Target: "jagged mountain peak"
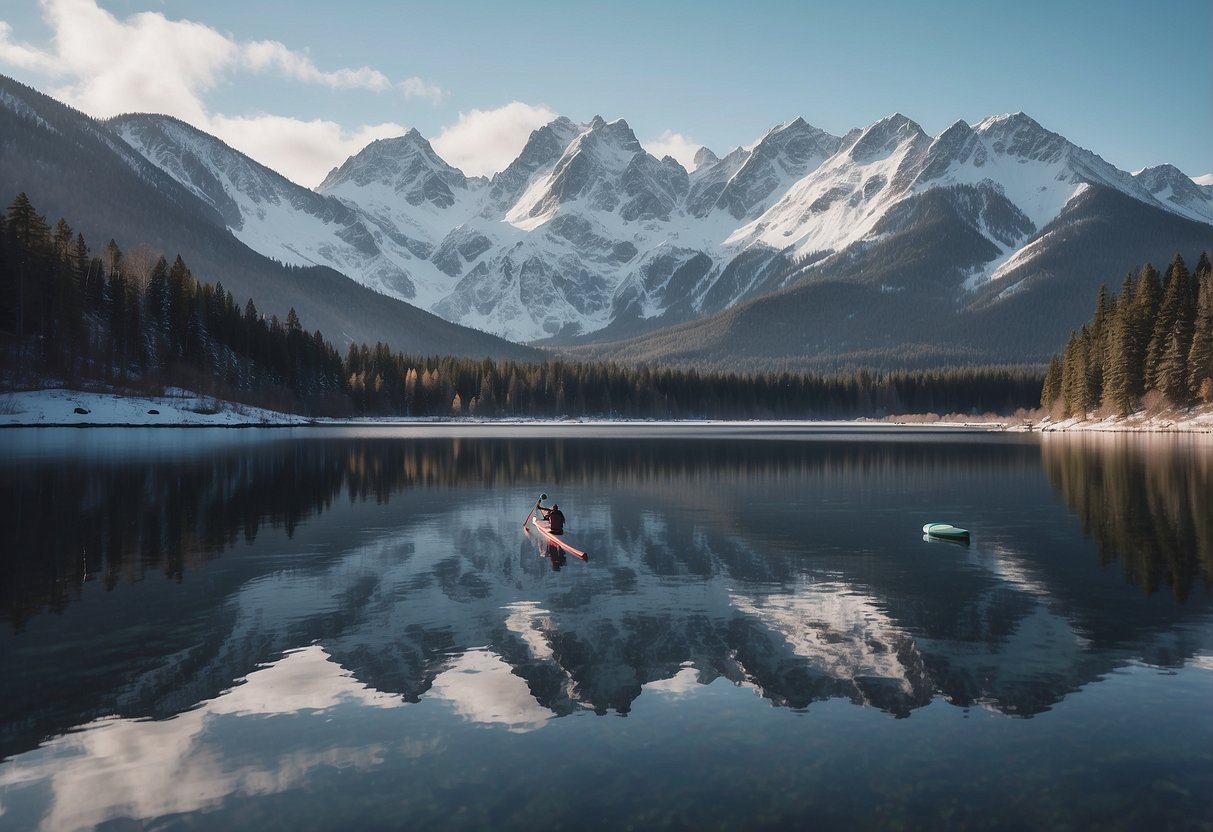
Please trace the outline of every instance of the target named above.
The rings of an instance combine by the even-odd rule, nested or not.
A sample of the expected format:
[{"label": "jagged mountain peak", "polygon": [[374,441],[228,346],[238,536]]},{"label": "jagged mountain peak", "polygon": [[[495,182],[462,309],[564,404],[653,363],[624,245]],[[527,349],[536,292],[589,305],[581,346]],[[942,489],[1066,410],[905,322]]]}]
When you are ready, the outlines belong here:
[{"label": "jagged mountain peak", "polygon": [[559,116],[551,121],[537,128],[531,132],[519,158],[527,156],[530,149],[537,144],[549,141],[555,141],[562,150],[580,133],[588,129],[588,125],[579,125],[571,119],[565,116]]},{"label": "jagged mountain peak", "polygon": [[1049,162],[1056,161],[1075,147],[1062,136],[1046,129],[1036,121],[1022,112],[988,117],[976,126],[975,130],[989,142],[994,152],[1036,161]]},{"label": "jagged mountain peak", "polygon": [[530,185],[506,215],[506,220],[520,228],[530,230],[550,220],[562,206],[576,202],[595,213],[616,213],[626,221],[658,217],[667,218],[687,191],[687,173],[674,159],[665,164],[646,152],[627,123],[622,118],[609,122],[596,115],[568,145],[548,174],[533,178]]},{"label": "jagged mountain peak", "polygon": [[563,115],[532,131],[520,154],[505,168],[492,177],[488,201],[484,210],[486,217],[506,212],[520,197],[536,175],[554,166],[574,139],[590,125],[579,125]]},{"label": "jagged mountain peak", "polygon": [[437,154],[430,143],[415,127],[401,136],[376,139],[329,173],[317,189],[322,192],[333,190],[347,181],[362,187],[373,182],[388,183],[399,189],[406,189],[420,178],[428,174],[439,176],[448,186],[466,187],[466,178],[462,172],[450,165]]},{"label": "jagged mountain peak", "polygon": [[1011,132],[1023,129],[1048,132],[1042,125],[1033,118],[1022,111],[991,115],[982,120],[975,128],[980,132],[987,133],[998,131]]},{"label": "jagged mountain peak", "polygon": [[693,158],[694,171],[712,165],[720,161],[719,157],[710,149],[705,146],[701,146]]},{"label": "jagged mountain peak", "polygon": [[1139,181],[1157,183],[1167,183],[1187,181],[1196,184],[1193,180],[1177,167],[1168,163],[1158,165],[1149,166],[1138,171],[1132,175]]},{"label": "jagged mountain peak", "polygon": [[627,152],[644,152],[629,124],[622,118],[607,122],[603,120],[601,116],[595,116],[588,128],[578,139],[586,144],[595,143],[606,143]]},{"label": "jagged mountain peak", "polygon": [[978,134],[964,119],[959,119],[932,140],[931,147],[943,149],[959,148],[974,141]]},{"label": "jagged mountain peak", "polygon": [[975,167],[980,168],[984,166],[987,160],[987,152],[978,133],[965,120],[957,120],[932,141],[926,153],[921,171],[916,179],[920,182],[939,180],[956,164],[970,163]]},{"label": "jagged mountain peak", "polygon": [[900,113],[894,113],[881,119],[859,132],[854,141],[847,150],[848,155],[857,162],[866,163],[888,155],[901,145],[924,140],[929,138],[917,123]]},{"label": "jagged mountain peak", "polygon": [[1163,164],[1146,168],[1132,175],[1134,180],[1139,183],[1158,201],[1175,212],[1192,219],[1213,224],[1213,186],[1199,184],[1172,164]]},{"label": "jagged mountain peak", "polygon": [[841,140],[797,117],[791,121],[775,125],[753,146],[735,150],[723,159],[717,159],[702,174],[698,174],[688,199],[688,211],[701,218],[719,207],[737,220],[755,217],[767,208],[794,183],[815,169],[838,150]]},{"label": "jagged mountain peak", "polygon": [[938,138],[945,136],[951,133],[962,134],[969,134],[973,132],[973,128],[963,119],[958,119],[942,132]]},{"label": "jagged mountain peak", "polygon": [[749,148],[753,150],[764,145],[771,145],[780,146],[807,136],[826,137],[832,142],[840,141],[839,137],[834,136],[809,123],[800,115],[791,120],[774,125],[756,142]]}]

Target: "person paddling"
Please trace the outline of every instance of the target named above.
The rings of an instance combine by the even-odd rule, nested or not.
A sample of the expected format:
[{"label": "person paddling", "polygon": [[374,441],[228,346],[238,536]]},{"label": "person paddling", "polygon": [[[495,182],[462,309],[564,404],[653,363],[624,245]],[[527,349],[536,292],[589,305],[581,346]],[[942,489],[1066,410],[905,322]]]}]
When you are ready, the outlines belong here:
[{"label": "person paddling", "polygon": [[563,533],[563,528],[565,520],[565,516],[556,503],[550,509],[546,508],[541,505],[537,506],[544,519],[549,522],[550,531],[554,534],[559,535]]}]

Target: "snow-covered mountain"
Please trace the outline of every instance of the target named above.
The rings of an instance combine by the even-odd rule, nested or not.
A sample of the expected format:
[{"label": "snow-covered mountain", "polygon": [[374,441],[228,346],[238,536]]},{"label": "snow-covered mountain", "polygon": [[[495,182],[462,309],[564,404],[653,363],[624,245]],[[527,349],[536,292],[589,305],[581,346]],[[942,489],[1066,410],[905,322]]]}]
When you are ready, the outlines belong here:
[{"label": "snow-covered mountain", "polygon": [[[360,212],[341,201],[298,186],[226,145],[220,140],[185,123],[167,116],[123,115],[108,122],[126,142],[221,214],[233,235],[250,248],[289,265],[328,265],[375,290],[409,299],[417,294],[407,272],[397,265],[398,250],[385,255],[373,233],[376,227]],[[408,238],[400,238],[399,247],[407,250]]]},{"label": "snow-covered mountain", "polygon": [[[138,178],[169,177],[182,187],[171,198],[193,200],[218,231],[287,266],[327,266],[368,287],[460,324],[518,341],[543,341],[564,346],[654,336],[703,321],[716,338],[734,326],[760,327],[770,343],[753,359],[767,361],[864,348],[864,331],[881,330],[885,339],[939,341],[926,327],[949,326],[949,338],[968,338],[951,358],[1021,360],[1009,344],[983,343],[988,326],[963,314],[997,306],[1014,296],[1039,297],[1056,320],[1026,332],[1051,352],[1060,333],[1080,322],[1095,288],[1140,263],[1213,248],[1213,187],[1165,165],[1129,174],[1017,112],[969,124],[960,120],[935,137],[899,113],[838,138],[798,118],[773,127],[751,144],[720,155],[702,147],[691,170],[647,152],[626,121],[594,118],[582,125],[561,117],[534,131],[513,163],[491,178],[468,177],[441,158],[419,132],[373,142],[330,172],[316,190],[304,189],[184,122],[158,115],[119,115],[94,131]],[[879,308],[890,320],[911,319],[888,306],[949,309],[961,326],[935,319],[910,332],[867,321],[840,334],[827,328]],[[739,330],[714,361],[754,352]],[[19,120],[30,106],[17,91],[2,102]],[[659,361],[670,349],[649,344],[630,351]],[[813,338],[800,332],[814,316],[824,328]],[[1054,304],[1061,280],[1070,306]],[[720,326],[713,315],[743,314]],[[771,303],[783,291],[797,295]]]},{"label": "snow-covered mountain", "polygon": [[[1171,165],[1161,165],[1144,169],[1134,174],[1134,178],[1159,201],[1167,205],[1176,212],[1202,222],[1213,223],[1213,175],[1196,179],[1190,178],[1177,168]],[[1203,179],[1211,180],[1201,184]]]},{"label": "snow-covered mountain", "polygon": [[[1016,292],[1068,243],[1052,225],[1081,223],[1092,193],[1118,193],[1140,208],[1213,229],[1213,186],[1199,184],[1169,165],[1129,174],[1020,113],[990,117],[972,127],[960,120],[934,138],[900,113],[837,138],[797,118],[720,157],[704,147],[689,172],[670,156],[659,160],[645,150],[626,121],[595,118],[581,125],[561,117],[533,132],[518,158],[490,180],[466,176],[443,160],[417,131],[373,143],[331,172],[314,192],[293,185],[206,134],[163,116],[127,116],[113,121],[123,139],[218,211],[238,238],[262,253],[289,263],[327,264],[364,284],[457,322],[519,341],[618,338],[704,318],[789,288],[826,279],[878,284],[909,302],[929,283],[932,305],[944,300],[957,309]],[[947,226],[924,237],[928,223]],[[1089,269],[1108,269],[1096,257]],[[1117,263],[1113,275],[1133,265]]]},{"label": "snow-covered mountain", "polygon": [[933,139],[907,118],[897,113],[851,135],[828,162],[795,184],[770,211],[738,230],[729,242],[742,245],[763,244],[775,249],[790,249],[792,256],[843,255],[852,245],[877,241],[876,227],[923,193],[938,188],[974,188],[981,198],[964,211],[975,229],[999,250],[1001,256],[988,262],[981,279],[995,278],[1001,261],[1017,253],[1036,232],[1052,221],[1073,198],[1092,185],[1106,186],[1145,202],[1181,212],[1169,203],[1165,207],[1135,178],[1044,128],[1023,113],[988,118],[973,128],[960,120]]}]

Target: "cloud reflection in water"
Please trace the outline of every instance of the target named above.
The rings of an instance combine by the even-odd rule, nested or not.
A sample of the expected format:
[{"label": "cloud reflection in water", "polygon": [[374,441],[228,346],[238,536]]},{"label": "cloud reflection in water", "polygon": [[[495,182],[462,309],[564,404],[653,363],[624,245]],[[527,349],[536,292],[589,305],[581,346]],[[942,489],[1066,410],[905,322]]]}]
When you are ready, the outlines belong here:
[{"label": "cloud reflection in water", "polygon": [[8,762],[0,772],[0,789],[10,806],[0,805],[0,816],[17,814],[17,803],[45,803],[36,828],[56,832],[86,829],[120,818],[145,819],[216,808],[232,797],[275,794],[296,786],[321,765],[366,770],[381,763],[387,749],[384,745],[318,746],[301,743],[277,745],[281,752],[265,757],[261,764],[250,763],[251,757],[228,757],[228,743],[217,735],[231,730],[231,721],[300,715],[323,720],[337,707],[397,708],[406,704],[399,698],[368,688],[332,660],[321,646],[315,645],[289,652],[279,660],[249,674],[241,683],[193,709],[167,720],[101,718]]}]

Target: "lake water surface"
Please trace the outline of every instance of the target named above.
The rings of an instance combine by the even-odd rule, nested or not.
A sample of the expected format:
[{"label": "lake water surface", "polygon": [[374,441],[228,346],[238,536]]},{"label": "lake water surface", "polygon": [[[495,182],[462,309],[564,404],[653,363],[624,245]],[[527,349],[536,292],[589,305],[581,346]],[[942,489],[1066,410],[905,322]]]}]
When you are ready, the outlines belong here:
[{"label": "lake water surface", "polygon": [[[1213,439],[1197,436],[1029,435],[793,426],[421,426],[404,428],[236,430],[0,430],[0,829],[528,829],[1213,829]],[[556,557],[521,527],[541,491],[567,513],[567,537],[590,557]],[[922,524],[948,521],[972,530],[969,546],[923,539]]]}]

